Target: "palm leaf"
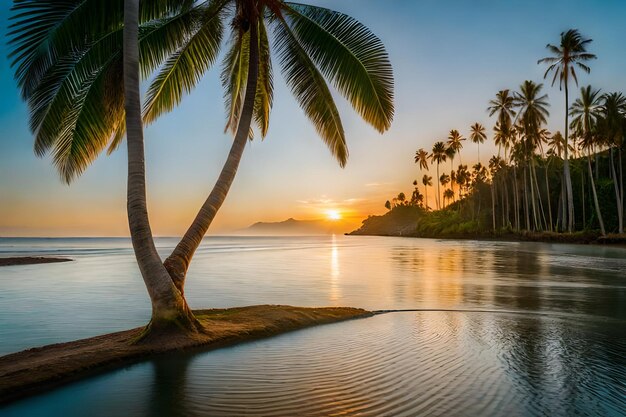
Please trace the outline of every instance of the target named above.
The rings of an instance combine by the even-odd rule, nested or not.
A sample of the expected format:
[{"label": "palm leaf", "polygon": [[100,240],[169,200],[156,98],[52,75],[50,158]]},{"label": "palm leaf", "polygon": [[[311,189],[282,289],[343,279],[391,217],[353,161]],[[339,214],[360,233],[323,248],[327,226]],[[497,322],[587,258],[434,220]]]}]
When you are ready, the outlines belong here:
[{"label": "palm leaf", "polygon": [[339,92],[347,98],[363,119],[382,133],[390,127],[394,112],[393,97],[393,71],[383,44],[369,29],[354,19],[344,14],[323,8],[293,3],[286,3],[285,20],[306,52],[320,69],[324,75],[330,79]]},{"label": "palm leaf", "polygon": [[183,96],[191,91],[214,62],[219,52],[223,29],[221,13],[226,2],[222,0],[214,2],[207,8],[202,10],[202,16],[197,25],[195,33],[169,57],[151,84],[148,90],[146,102],[144,106],[144,121],[149,124],[164,113],[171,111],[182,100]]},{"label": "palm leaf", "polygon": [[335,103],[325,80],[289,26],[281,19],[276,19],[274,26],[274,33],[276,41],[276,47],[283,74],[296,99],[299,103],[332,153],[337,159],[340,165],[344,168],[348,157],[348,151],[343,127]]},{"label": "palm leaf", "polygon": [[238,31],[233,31],[230,43],[230,47],[224,59],[222,67],[221,79],[224,90],[224,98],[227,115],[227,119],[225,131],[231,130],[233,134],[236,132],[241,111],[244,96],[248,70],[249,50],[249,33],[241,33]]},{"label": "palm leaf", "polygon": [[261,133],[262,137],[266,136],[269,126],[270,113],[273,102],[273,77],[269,43],[265,26],[262,20],[259,24],[259,70],[257,86],[257,90],[255,98],[254,115],[256,123]]}]

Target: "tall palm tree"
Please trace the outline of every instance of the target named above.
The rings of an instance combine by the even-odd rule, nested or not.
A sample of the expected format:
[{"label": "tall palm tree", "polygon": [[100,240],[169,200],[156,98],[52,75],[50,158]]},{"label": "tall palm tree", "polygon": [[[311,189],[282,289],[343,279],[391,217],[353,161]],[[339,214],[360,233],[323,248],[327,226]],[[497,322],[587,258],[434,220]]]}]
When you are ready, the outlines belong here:
[{"label": "tall palm tree", "polygon": [[[273,94],[272,48],[288,85],[301,107],[341,166],[345,165],[348,155],[344,132],[328,81],[349,101],[364,120],[382,133],[389,128],[393,117],[393,74],[384,45],[365,26],[347,15],[323,8],[278,0],[209,0],[204,2],[164,0],[125,1],[121,0],[72,0],[61,2],[43,2],[35,0],[15,0],[11,39],[13,63],[18,84],[31,110],[31,128],[35,135],[35,151],[39,156],[50,152],[62,178],[68,183],[81,173],[106,148],[113,152],[127,133],[129,152],[129,221],[138,262],[153,303],[153,321],[155,325],[161,318],[182,317],[193,323],[184,298],[184,282],[191,259],[227,194],[234,179],[245,146],[251,136],[253,121],[263,137],[267,132]],[[143,115],[144,122],[149,123],[173,109],[213,65],[219,55],[226,28],[230,28],[229,48],[224,56],[222,75],[227,107],[227,126],[234,134],[230,152],[214,187],[189,228],[173,252],[161,266],[150,232],[146,206],[143,144],[138,91],[139,72],[146,80],[156,71],[149,84]],[[123,72],[128,98],[120,81]],[[273,30],[271,49],[267,27]]]},{"label": "tall palm tree", "polygon": [[494,128],[496,145],[500,148],[501,146],[505,148],[505,157],[512,132],[511,130],[516,113],[514,109],[515,105],[513,96],[508,89],[498,91],[495,99],[490,100],[487,110],[489,111],[489,116],[497,115],[497,121]]},{"label": "tall palm tree", "polygon": [[478,146],[478,161],[480,161],[480,144],[484,142],[487,138],[485,129],[483,125],[477,122],[471,126],[470,140]]},{"label": "tall palm tree", "polygon": [[580,96],[572,105],[570,111],[570,116],[572,116],[571,128],[581,139],[581,148],[587,151],[587,162],[588,170],[594,201],[594,206],[598,219],[602,235],[606,234],[605,228],[600,208],[593,174],[591,164],[591,154],[599,137],[597,134],[597,125],[598,121],[602,116],[602,103],[600,90],[592,90],[591,86],[581,88]]},{"label": "tall palm tree", "polygon": [[[623,176],[622,149],[624,145],[624,139],[626,135],[626,97],[621,93],[614,92],[603,95],[602,100],[602,117],[599,122],[599,128],[610,150],[610,159],[611,174],[615,190],[618,216],[618,233],[624,233],[624,195]],[[618,169],[615,168],[614,155],[614,149],[616,149],[618,154]]]},{"label": "tall palm tree", "polygon": [[[442,186],[444,189],[444,197],[447,184],[451,183],[450,182],[450,177],[448,174],[444,173],[439,177],[439,182]],[[445,207],[446,204],[445,203],[446,199],[444,199],[442,208]]]},{"label": "tall palm tree", "polygon": [[419,166],[420,170],[424,170],[428,171],[428,162],[429,154],[422,148],[420,148],[417,152],[416,150],[415,159],[415,163],[420,165]]},{"label": "tall palm tree", "polygon": [[[444,198],[444,202],[448,202],[452,201],[455,195],[453,190],[451,189],[446,189],[444,192],[443,196]],[[450,204],[449,202],[448,205]]]},{"label": "tall palm tree", "polygon": [[426,210],[428,210],[429,209],[428,204],[428,197],[427,193],[428,187],[432,186],[432,176],[430,176],[426,174],[425,173],[422,179],[422,183],[424,186],[426,206]]},{"label": "tall palm tree", "polygon": [[535,228],[540,229],[539,213],[537,205],[537,198],[540,197],[538,186],[536,179],[536,173],[534,161],[534,152],[541,143],[541,137],[540,132],[542,127],[547,121],[549,114],[548,109],[547,94],[541,94],[542,84],[537,84],[531,81],[527,80],[520,87],[520,92],[515,92],[515,105],[519,107],[518,122],[518,128],[524,135],[525,140],[522,144],[522,148],[523,154],[528,166],[529,183],[531,195],[530,200],[533,211],[533,217]]},{"label": "tall palm tree", "polygon": [[439,173],[439,164],[446,161],[446,146],[443,141],[439,141],[434,144],[430,157],[432,163],[437,163],[437,196],[436,201],[437,205],[437,209],[441,209],[440,198],[441,194],[438,180],[440,176]]},{"label": "tall palm tree", "polygon": [[453,150],[455,155],[458,154],[460,160],[460,151],[463,147],[462,142],[466,140],[455,128],[449,132],[447,144],[449,148]]},{"label": "tall palm tree", "polygon": [[568,153],[568,135],[569,121],[568,123],[569,111],[568,82],[571,77],[578,86],[578,80],[576,72],[576,67],[589,74],[591,68],[584,63],[596,58],[594,54],[587,52],[587,46],[593,39],[584,39],[577,29],[571,29],[560,34],[560,46],[549,44],[546,47],[551,54],[551,56],[538,60],[538,64],[549,64],[543,78],[547,78],[550,73],[554,74],[552,81],[553,86],[557,79],[559,80],[559,87],[564,90],[565,96],[565,114],[564,137],[565,141],[564,156],[564,176],[566,185],[567,203],[568,208],[567,213],[567,227],[570,234],[574,228],[574,211],[573,194]]}]

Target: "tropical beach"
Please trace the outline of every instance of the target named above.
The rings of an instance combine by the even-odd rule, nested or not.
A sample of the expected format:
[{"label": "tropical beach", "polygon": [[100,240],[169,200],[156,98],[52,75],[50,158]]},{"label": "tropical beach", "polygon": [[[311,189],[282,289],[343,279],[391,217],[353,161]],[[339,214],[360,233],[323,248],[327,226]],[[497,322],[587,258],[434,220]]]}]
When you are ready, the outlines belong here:
[{"label": "tropical beach", "polygon": [[156,1],[152,0],[12,0],[2,7],[4,46],[0,82],[7,92],[0,103],[0,116],[9,133],[1,136],[0,169],[0,414],[8,416],[147,416],[232,415],[499,416],[626,416],[626,309],[623,164],[626,111],[624,60],[618,40],[623,5],[583,2],[575,9],[563,1],[473,5],[452,0],[442,5],[400,2],[393,7],[375,0],[290,2],[275,0]]}]

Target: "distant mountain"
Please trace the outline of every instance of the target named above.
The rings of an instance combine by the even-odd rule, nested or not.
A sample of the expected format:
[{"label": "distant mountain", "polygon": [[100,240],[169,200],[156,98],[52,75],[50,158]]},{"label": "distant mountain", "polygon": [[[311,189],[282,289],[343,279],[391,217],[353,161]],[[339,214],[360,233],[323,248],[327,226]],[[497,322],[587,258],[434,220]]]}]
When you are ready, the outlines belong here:
[{"label": "distant mountain", "polygon": [[341,221],[323,220],[298,220],[291,218],[280,222],[257,222],[245,229],[238,231],[243,234],[268,235],[314,235],[337,234],[342,234],[347,231],[345,226]]}]

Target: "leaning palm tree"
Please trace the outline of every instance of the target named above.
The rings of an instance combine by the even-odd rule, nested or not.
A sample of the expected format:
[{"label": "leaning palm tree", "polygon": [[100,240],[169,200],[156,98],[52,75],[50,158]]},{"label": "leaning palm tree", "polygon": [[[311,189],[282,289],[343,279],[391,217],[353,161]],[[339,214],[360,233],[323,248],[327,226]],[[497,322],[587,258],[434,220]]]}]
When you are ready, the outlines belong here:
[{"label": "leaning palm tree", "polygon": [[591,155],[592,151],[595,147],[598,137],[597,132],[597,125],[598,121],[602,116],[602,102],[600,94],[600,90],[592,90],[591,86],[581,88],[580,96],[572,105],[570,111],[572,118],[571,127],[575,133],[581,138],[580,144],[582,149],[587,151],[587,162],[588,170],[594,201],[594,205],[602,235],[606,234],[603,220],[600,208],[593,174],[591,164]]},{"label": "leaning palm tree", "polygon": [[480,144],[484,142],[487,138],[484,126],[476,121],[471,127],[470,140],[474,143],[476,143],[478,147],[478,151],[477,155],[478,157],[478,161],[480,161]]},{"label": "leaning palm tree", "polygon": [[[433,146],[432,152],[430,156],[431,163],[437,163],[437,180],[440,177],[439,172],[439,164],[446,161],[446,145],[441,141],[437,141]],[[441,209],[440,198],[441,194],[440,192],[439,181],[437,181],[437,196],[436,201],[437,205],[437,209]]]},{"label": "leaning palm tree", "polygon": [[574,227],[574,211],[573,194],[568,154],[568,133],[569,123],[568,82],[571,77],[578,86],[578,79],[576,73],[576,67],[589,74],[590,68],[584,63],[596,58],[595,55],[587,52],[587,45],[593,40],[583,38],[577,29],[571,29],[560,34],[560,46],[549,44],[545,47],[551,52],[552,56],[541,59],[537,62],[540,64],[544,63],[549,65],[543,77],[547,78],[550,73],[554,73],[552,81],[552,86],[559,78],[559,87],[564,90],[565,96],[565,118],[564,137],[565,141],[564,156],[564,176],[566,185],[567,209],[567,229],[571,233]]},{"label": "leaning palm tree", "polygon": [[422,184],[424,185],[424,189],[426,209],[427,210],[429,209],[428,204],[428,197],[427,193],[428,187],[432,186],[432,176],[430,176],[426,174],[425,173],[422,179]]},{"label": "leaning palm tree", "polygon": [[[366,27],[347,15],[323,8],[277,0],[211,0],[203,2],[164,0],[125,1],[121,0],[70,0],[62,2],[44,2],[36,0],[15,0],[11,39],[13,63],[18,84],[31,110],[31,128],[35,135],[35,150],[38,155],[50,153],[63,180],[70,182],[84,171],[104,149],[115,150],[127,133],[129,155],[128,213],[132,239],[140,269],[152,300],[153,310],[151,325],[174,322],[188,329],[195,322],[184,298],[184,283],[191,259],[230,189],[246,144],[252,136],[253,123],[263,137],[267,133],[273,98],[273,57],[277,59],[288,86],[323,140],[343,167],[348,155],[343,127],[328,82],[349,101],[364,120],[382,133],[389,128],[393,117],[393,74],[384,45]],[[214,187],[189,228],[171,255],[162,263],[155,249],[149,225],[145,197],[145,182],[142,126],[138,92],[139,74],[150,80],[143,110],[143,122],[150,123],[173,109],[215,63],[221,49],[226,28],[230,29],[228,46],[222,66],[222,81],[225,91],[227,128],[235,134],[229,154]],[[273,30],[271,46],[268,28]]]}]

